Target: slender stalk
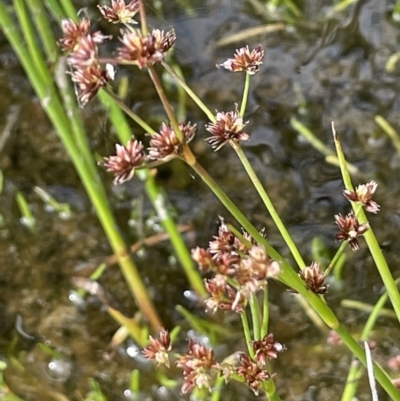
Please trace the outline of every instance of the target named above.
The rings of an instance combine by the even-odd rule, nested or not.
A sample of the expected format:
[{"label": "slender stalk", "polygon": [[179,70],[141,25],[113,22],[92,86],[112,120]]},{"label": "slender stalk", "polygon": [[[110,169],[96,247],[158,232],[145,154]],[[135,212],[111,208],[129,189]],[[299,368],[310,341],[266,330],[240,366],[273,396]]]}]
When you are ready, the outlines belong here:
[{"label": "slender stalk", "polygon": [[236,152],[247,173],[253,184],[260,196],[263,202],[270,214],[274,222],[282,236],[289,248],[300,269],[303,270],[306,265],[298,249],[285,226],[275,208],[267,193],[261,183],[247,157],[243,151],[239,143],[232,141],[230,143],[233,148]]},{"label": "slender stalk", "polygon": [[256,294],[252,294],[249,301],[252,318],[253,330],[253,334],[254,340],[260,340],[261,330],[260,326],[261,324],[260,320],[261,318],[261,313],[259,304],[258,299]]},{"label": "slender stalk", "polygon": [[174,112],[168,99],[164,91],[160,80],[154,68],[155,67],[148,67],[148,71],[150,76],[157,91],[159,97],[167,114],[173,128],[180,142],[184,140],[182,132],[180,128]]},{"label": "slender stalk", "polygon": [[213,387],[210,401],[219,401],[221,396],[222,390],[224,386],[225,380],[225,379],[222,375],[217,378],[215,383]]},{"label": "slender stalk", "polygon": [[277,393],[275,384],[273,380],[273,378],[271,378],[265,382],[264,383],[263,388],[267,395],[267,397],[268,401],[282,401],[282,400]]},{"label": "slender stalk", "polygon": [[324,273],[327,275],[329,275],[332,270],[333,269],[343,253],[347,246],[347,242],[343,242],[338,249],[336,253],[332,259],[330,263],[326,269]]},{"label": "slender stalk", "polygon": [[30,20],[29,15],[23,0],[13,0],[14,8],[19,21],[19,25],[22,31],[24,38],[26,42],[26,45],[31,61],[36,68],[39,74],[43,75],[41,78],[45,81],[49,88],[49,92],[54,89],[54,83],[47,73],[47,67],[40,49],[37,44],[36,40],[36,36],[33,25]]},{"label": "slender stalk", "polygon": [[[145,132],[151,134],[149,135],[153,135],[157,132],[142,119],[127,106],[120,97],[113,92],[110,88],[105,88],[104,87],[103,92],[107,94],[107,96],[117,103],[120,108],[121,109],[136,123],[141,127],[142,127]],[[126,142],[126,137],[125,140]]]},{"label": "slender stalk", "polygon": [[268,293],[269,293],[268,289],[268,285],[264,287],[263,294],[263,307],[262,311],[263,311],[262,319],[261,334],[261,338],[268,334],[269,324],[269,306]]},{"label": "slender stalk", "polygon": [[142,35],[145,36],[148,34],[147,20],[145,7],[144,4],[143,0],[139,0],[139,10],[141,26]]},{"label": "slender stalk", "polygon": [[186,83],[183,78],[180,77],[167,62],[163,61],[162,64],[167,71],[179,84],[185,91],[188,95],[196,104],[206,115],[211,122],[215,122],[216,120],[214,115],[210,110],[205,104],[197,95]]},{"label": "slender stalk", "polygon": [[[365,232],[364,237],[384,284],[398,319],[400,322],[400,294],[397,288],[394,280],[374,233],[371,227]],[[346,163],[339,137],[335,129],[334,123],[332,121],[332,130],[340,164],[343,180],[347,190],[354,191],[349,173],[346,167]],[[359,210],[358,206],[352,202],[352,206],[355,213],[359,212],[358,217],[360,224],[368,223],[364,210]]]},{"label": "slender stalk", "polygon": [[248,98],[250,86],[250,83],[251,75],[247,73],[245,75],[245,83],[243,92],[241,105],[240,110],[240,117],[243,117],[244,116],[247,105]]},{"label": "slender stalk", "polygon": [[393,146],[395,147],[398,154],[399,156],[400,154],[400,137],[394,128],[390,125],[388,121],[381,116],[377,114],[374,118],[375,121],[379,126],[389,137],[392,142]]},{"label": "slender stalk", "polygon": [[39,33],[47,57],[50,62],[55,62],[56,58],[58,54],[58,48],[55,41],[53,32],[52,32],[48,16],[45,11],[43,0],[32,0],[28,1],[25,1],[30,10],[35,22],[35,25]]},{"label": "slender stalk", "polygon": [[243,311],[240,315],[241,317],[242,325],[244,333],[246,344],[248,351],[249,355],[253,358],[254,358],[254,351],[251,345],[251,341],[252,341],[249,324],[247,316],[246,311]]}]

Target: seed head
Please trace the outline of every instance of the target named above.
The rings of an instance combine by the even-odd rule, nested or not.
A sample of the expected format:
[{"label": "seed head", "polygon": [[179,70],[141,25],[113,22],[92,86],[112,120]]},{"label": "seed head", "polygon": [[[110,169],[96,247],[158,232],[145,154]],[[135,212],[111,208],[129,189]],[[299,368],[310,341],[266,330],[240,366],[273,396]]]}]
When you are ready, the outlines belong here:
[{"label": "seed head", "polygon": [[169,333],[165,329],[161,329],[160,334],[158,339],[154,339],[151,335],[149,338],[150,340],[150,344],[142,350],[142,354],[148,359],[155,360],[158,366],[163,364],[169,368],[170,364],[168,352],[171,350],[171,341]]},{"label": "seed head", "polygon": [[205,388],[211,391],[210,380],[211,382],[211,374],[215,371],[219,370],[220,366],[214,359],[214,352],[211,348],[207,349],[204,345],[190,339],[189,346],[189,350],[187,354],[181,355],[177,362],[177,367],[183,369],[184,381],[181,391],[184,395],[185,394],[195,388]]},{"label": "seed head", "polygon": [[262,367],[255,361],[247,355],[241,352],[239,358],[240,365],[236,369],[236,373],[240,376],[242,376],[256,396],[258,394],[262,383],[270,378],[269,372]]},{"label": "seed head", "polygon": [[[179,157],[182,153],[182,144],[179,140],[172,126],[163,123],[161,127],[160,132],[152,136],[150,142],[150,147],[148,148],[149,154],[149,158],[156,160],[164,159],[168,160],[175,157]],[[183,135],[185,143],[190,142],[194,137],[196,129],[196,124],[192,125],[190,122],[186,124],[181,123],[179,127]]]},{"label": "seed head", "polygon": [[319,264],[315,262],[311,262],[313,263],[309,266],[305,267],[304,270],[299,273],[300,278],[305,282],[307,287],[313,292],[317,294],[326,294],[328,286],[324,284],[324,279],[325,281],[326,276],[321,270]]},{"label": "seed head", "polygon": [[114,184],[121,184],[129,180],[133,177],[135,169],[143,164],[145,157],[142,143],[132,138],[125,147],[116,143],[116,155],[114,156],[105,157],[105,161],[104,164],[108,172],[111,172],[115,175]]},{"label": "seed head", "polygon": [[255,353],[255,359],[260,365],[265,366],[268,359],[275,359],[278,357],[278,353],[283,351],[286,349],[285,346],[279,343],[274,340],[274,336],[271,332],[270,334],[265,335],[263,339],[258,341],[253,341],[252,343],[253,349]]},{"label": "seed head", "polygon": [[83,18],[77,23],[70,19],[63,19],[61,23],[61,27],[65,36],[59,40],[58,43],[62,51],[71,51],[75,50],[77,46],[80,42],[82,38],[90,36],[96,44],[100,44],[110,37],[106,36],[99,31],[93,32],[95,33],[90,33],[90,22],[87,18]]},{"label": "seed head", "polygon": [[353,251],[359,250],[359,245],[358,241],[356,237],[365,233],[369,228],[368,222],[360,225],[353,212],[351,212],[347,215],[343,217],[340,213],[334,216],[335,221],[339,228],[339,233],[337,233],[335,237],[337,241],[342,241],[347,240],[349,243]]},{"label": "seed head", "polygon": [[378,185],[375,181],[371,181],[366,184],[362,184],[357,187],[355,192],[347,190],[347,189],[343,191],[343,195],[345,196],[347,200],[360,204],[364,207],[366,211],[373,213],[377,213],[380,209],[380,205],[371,199],[376,190]]},{"label": "seed head", "polygon": [[119,23],[124,24],[135,24],[137,23],[133,18],[139,10],[139,0],[133,0],[126,4],[124,0],[112,0],[111,7],[97,5],[101,13],[107,21],[115,24]]},{"label": "seed head", "polygon": [[233,72],[237,72],[246,71],[248,74],[253,75],[259,71],[259,67],[262,63],[262,60],[264,56],[264,52],[260,45],[253,49],[250,53],[249,47],[247,46],[236,50],[236,53],[233,58],[228,59],[221,64],[217,64],[217,68],[223,67],[228,70]]},{"label": "seed head", "polygon": [[72,81],[76,83],[79,89],[78,99],[81,105],[84,106],[96,95],[100,88],[107,86],[108,82],[113,79],[113,76],[107,68],[102,69],[99,65],[93,65],[88,67],[80,68],[76,69],[71,73]]},{"label": "seed head", "polygon": [[213,135],[209,137],[206,140],[216,152],[218,150],[223,146],[230,140],[237,142],[249,139],[249,135],[242,130],[248,122],[244,122],[237,109],[237,104],[235,110],[227,113],[223,112],[217,112],[216,117],[216,123],[210,123],[206,125],[206,130],[210,132]]},{"label": "seed head", "polygon": [[208,271],[210,268],[212,264],[212,256],[207,249],[197,247],[194,249],[192,249],[191,254],[193,260],[199,265],[199,269],[202,271]]},{"label": "seed head", "polygon": [[118,58],[121,63],[137,65],[140,69],[144,67],[153,65],[163,60],[167,51],[172,47],[176,39],[175,33],[172,29],[166,33],[156,29],[146,36],[142,36],[141,31],[136,29],[131,31],[122,31],[122,36],[120,40],[124,46],[117,48]]}]

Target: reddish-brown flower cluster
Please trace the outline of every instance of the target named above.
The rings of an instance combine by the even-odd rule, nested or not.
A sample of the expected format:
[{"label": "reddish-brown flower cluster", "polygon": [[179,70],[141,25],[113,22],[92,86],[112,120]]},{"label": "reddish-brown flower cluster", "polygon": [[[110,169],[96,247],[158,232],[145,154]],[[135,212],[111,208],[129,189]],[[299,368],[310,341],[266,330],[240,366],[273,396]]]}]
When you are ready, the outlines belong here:
[{"label": "reddish-brown flower cluster", "polygon": [[255,353],[255,359],[260,365],[265,366],[268,359],[275,359],[278,357],[278,353],[285,350],[285,346],[279,343],[274,340],[274,335],[271,333],[265,336],[262,340],[257,341],[253,341],[252,345]]},{"label": "reddish-brown flower cluster", "polygon": [[86,37],[91,37],[94,43],[99,44],[103,43],[108,37],[104,35],[99,31],[94,32],[90,33],[90,22],[87,18],[83,18],[77,23],[70,19],[63,19],[61,23],[61,27],[64,33],[64,37],[60,39],[58,43],[62,51],[74,51],[79,46],[82,39]]},{"label": "reddish-brown flower cluster", "polygon": [[97,93],[101,87],[105,87],[110,80],[114,79],[114,71],[108,67],[102,67],[99,62],[98,55],[98,45],[103,43],[108,37],[99,32],[90,33],[90,21],[84,18],[77,23],[69,19],[62,20],[62,27],[65,36],[58,42],[63,51],[69,51],[68,62],[72,66],[73,70],[71,74],[73,82],[77,84],[79,91],[78,98],[82,106],[88,103]]},{"label": "reddish-brown flower cluster", "polygon": [[[99,46],[111,37],[103,35],[100,31],[90,33],[90,20],[83,18],[77,23],[67,18],[62,21],[63,38],[59,40],[59,45],[62,50],[69,53],[67,60],[72,68],[72,78],[79,90],[78,98],[82,106],[86,105],[98,92],[100,88],[107,86],[108,82],[114,79],[114,64],[129,64],[136,65],[140,68],[152,65],[163,60],[167,51],[171,48],[176,39],[175,34],[173,30],[166,32],[155,29],[148,36],[143,36],[139,30],[128,30],[122,31],[121,41],[123,46],[117,49],[117,58],[99,58]],[[139,9],[139,0],[133,0],[126,4],[124,0],[112,0],[111,7],[105,6],[99,6],[100,12],[108,22],[128,24],[136,22],[132,19]]]},{"label": "reddish-brown flower cluster", "polygon": [[209,137],[206,140],[216,152],[218,150],[228,142],[231,141],[237,142],[249,139],[249,135],[243,131],[246,124],[243,120],[239,113],[236,105],[235,110],[230,112],[217,112],[216,117],[216,122],[207,124],[205,129],[213,135]]},{"label": "reddish-brown flower cluster", "polygon": [[328,286],[324,284],[325,279],[326,277],[325,273],[321,271],[319,264],[315,262],[311,262],[313,263],[309,266],[305,267],[299,274],[300,278],[305,282],[307,287],[313,292],[317,294],[326,294]]},{"label": "reddish-brown flower cluster", "polygon": [[246,242],[243,242],[232,233],[224,222],[221,222],[218,234],[209,244],[208,249],[197,248],[192,251],[192,257],[198,264],[202,270],[210,270],[214,272],[214,277],[205,280],[205,287],[210,296],[206,301],[206,305],[208,310],[216,311],[217,309],[228,310],[232,310],[238,313],[242,313],[247,302],[250,296],[267,285],[267,279],[277,277],[280,271],[279,263],[270,259],[264,247],[255,244],[251,237],[246,232],[244,235]]},{"label": "reddish-brown flower cluster", "polygon": [[366,223],[360,225],[353,212],[350,212],[348,215],[344,216],[340,214],[333,216],[335,217],[335,221],[339,228],[339,232],[335,237],[337,241],[348,241],[353,251],[359,250],[359,244],[357,238],[357,236],[364,234],[369,228],[369,225]]},{"label": "reddish-brown flower cluster", "polygon": [[[175,132],[171,126],[163,123],[160,132],[152,136],[149,143],[150,146],[147,148],[148,156],[146,156],[142,143],[134,139],[129,142],[126,147],[116,144],[116,155],[105,157],[105,161],[104,165],[107,169],[107,171],[113,173],[115,177],[114,184],[121,184],[129,180],[133,177],[135,169],[141,167],[145,161],[148,161],[150,166],[152,161],[157,160],[161,160],[165,162],[173,158],[182,156],[183,148],[183,143],[180,142]],[[179,127],[182,133],[184,143],[190,142],[194,137],[196,129],[196,125],[180,123]]]},{"label": "reddish-brown flower cluster", "polygon": [[211,387],[210,382],[212,378],[212,374],[220,370],[220,365],[214,360],[214,352],[212,349],[208,349],[203,345],[190,339],[189,344],[189,352],[179,357],[176,365],[183,370],[184,380],[181,392],[185,394],[195,388],[205,388],[211,391]]},{"label": "reddish-brown flower cluster", "polygon": [[258,395],[262,383],[270,378],[269,372],[262,366],[247,355],[242,352],[239,357],[240,366],[237,367],[236,373],[240,376],[242,376],[256,396]]},{"label": "reddish-brown flower cluster", "polygon": [[161,329],[160,334],[158,339],[154,339],[151,335],[150,338],[150,344],[142,350],[143,355],[148,359],[156,361],[157,365],[164,365],[170,368],[169,353],[171,349],[171,339],[169,333],[165,329]]},{"label": "reddish-brown flower cluster", "polygon": [[257,73],[264,57],[264,53],[260,45],[253,49],[250,53],[249,47],[247,46],[236,50],[236,53],[233,58],[228,59],[221,64],[217,64],[218,68],[222,67],[230,71],[234,72],[238,72],[245,71],[251,75]]},{"label": "reddish-brown flower cluster", "polygon": [[119,63],[130,64],[136,65],[140,68],[150,66],[163,60],[167,51],[172,47],[176,39],[174,30],[171,30],[166,33],[157,29],[156,29],[146,36],[142,36],[141,30],[134,30],[124,31],[120,40],[122,42],[123,46],[117,49]]},{"label": "reddish-brown flower cluster", "polygon": [[125,147],[116,143],[116,155],[107,157],[105,159],[104,165],[107,169],[107,171],[112,173],[115,175],[114,184],[121,184],[129,180],[133,177],[135,169],[143,164],[145,157],[142,143],[132,138]]},{"label": "reddish-brown flower cluster", "polygon": [[357,187],[355,192],[347,190],[347,189],[343,191],[343,195],[345,196],[347,200],[360,204],[364,207],[366,211],[373,213],[377,213],[380,209],[380,205],[371,199],[376,190],[378,185],[375,181],[371,181],[366,184],[362,184]]},{"label": "reddish-brown flower cluster", "polygon": [[[148,148],[149,154],[149,159],[158,160],[164,159],[165,160],[181,155],[182,151],[182,144],[179,140],[172,126],[163,123],[161,127],[160,132],[152,136],[150,142],[150,147]],[[190,122],[186,124],[181,123],[179,127],[182,133],[185,143],[189,143],[194,137],[196,130],[196,124],[192,125]]]},{"label": "reddish-brown flower cluster", "polygon": [[133,18],[139,10],[139,0],[133,0],[126,4],[124,0],[112,0],[111,7],[98,5],[99,10],[105,19],[109,22],[116,24],[116,23],[127,24],[135,24],[137,23]]},{"label": "reddish-brown flower cluster", "polygon": [[[184,395],[196,388],[204,388],[211,392],[212,380],[218,375],[222,375],[227,381],[235,374],[244,378],[244,379],[257,396],[262,384],[262,383],[270,378],[270,373],[265,369],[267,360],[276,359],[279,352],[285,350],[284,346],[274,340],[274,336],[271,332],[261,340],[252,342],[252,346],[255,356],[254,360],[244,353],[239,353],[239,360],[234,362],[226,360],[221,363],[215,361],[214,352],[211,348],[207,348],[202,344],[193,340],[189,340],[188,352],[185,354],[174,354],[177,358],[176,363],[177,367],[183,369],[183,383],[181,391]],[[141,351],[147,359],[156,361],[157,365],[164,365],[170,368],[171,340],[168,332],[162,329],[158,340],[150,336],[150,344]]]}]

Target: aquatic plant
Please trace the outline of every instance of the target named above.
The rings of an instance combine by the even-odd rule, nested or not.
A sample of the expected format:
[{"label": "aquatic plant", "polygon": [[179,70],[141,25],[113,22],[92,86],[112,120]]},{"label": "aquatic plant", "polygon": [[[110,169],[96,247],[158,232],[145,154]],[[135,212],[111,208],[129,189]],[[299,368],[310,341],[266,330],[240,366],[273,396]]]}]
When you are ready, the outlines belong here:
[{"label": "aquatic plant", "polygon": [[[274,373],[270,364],[285,348],[269,330],[268,280],[281,281],[299,302],[306,300],[313,310],[306,310],[318,325],[325,325],[335,332],[356,358],[366,365],[392,400],[399,400],[400,396],[395,384],[389,378],[385,370],[378,364],[368,364],[369,356],[333,312],[324,299],[328,287],[325,281],[348,244],[354,252],[360,248],[358,237],[364,236],[386,288],[398,320],[400,320],[400,295],[364,211],[378,213],[380,206],[371,199],[378,186],[372,181],[354,189],[342,150],[339,136],[332,123],[332,131],[345,187],[344,196],[352,203],[353,211],[345,216],[339,213],[334,218],[339,230],[335,238],[344,243],[325,270],[315,261],[306,263],[241,146],[252,135],[246,128],[247,122],[245,118],[251,78],[262,66],[264,52],[260,45],[251,50],[248,46],[238,48],[234,56],[216,65],[232,73],[243,73],[244,79],[242,100],[237,99],[233,110],[212,112],[185,82],[169,63],[168,56],[177,37],[173,29],[166,32],[159,29],[148,30],[145,6],[143,0],[133,0],[126,4],[123,0],[112,0],[111,6],[98,6],[102,15],[109,23],[122,25],[117,46],[105,56],[101,50],[111,38],[98,31],[92,32],[90,20],[84,18],[78,19],[73,15],[60,22],[64,35],[58,42],[71,69],[67,74],[77,87],[79,105],[84,107],[98,95],[112,101],[113,107],[118,107],[148,134],[148,144],[126,135],[116,147],[116,154],[104,156],[104,168],[114,176],[114,184],[119,185],[137,176],[154,186],[150,170],[174,159],[183,161],[199,176],[232,215],[242,231],[222,220],[218,232],[207,248],[198,247],[192,250],[192,257],[202,272],[209,275],[202,284],[187,257],[180,238],[170,220],[164,216],[189,279],[200,296],[209,295],[205,300],[206,309],[211,312],[222,310],[238,314],[241,320],[247,351],[241,350],[233,360],[217,361],[213,350],[198,342],[190,339],[187,353],[172,352],[172,336],[165,330],[135,267],[128,257],[125,244],[113,228],[114,222],[103,193],[101,187],[87,143],[79,125],[80,117],[72,110],[77,120],[71,128],[62,102],[66,103],[72,93],[58,94],[56,89],[40,58],[35,43],[29,43],[34,65],[20,46],[21,39],[13,30],[12,21],[4,4],[0,3],[0,24],[16,51],[42,100],[50,95],[53,104],[46,108],[72,158],[103,224],[133,295],[150,323],[154,332],[160,331],[158,337],[150,336],[148,345],[143,347],[143,356],[171,369],[171,360],[182,370],[183,382],[181,390],[184,394],[193,391],[205,398],[201,390],[205,389],[213,393],[213,400],[219,399],[215,384],[230,380],[245,382],[256,395],[264,390],[269,400],[280,400],[279,392],[274,383]],[[234,150],[286,244],[297,266],[293,267],[239,209],[199,162],[189,144],[202,128],[191,122],[179,120],[167,96],[156,67],[159,63],[206,115],[209,121],[203,128],[212,135],[204,139],[215,153],[228,145]],[[148,72],[168,118],[157,131],[124,104],[123,100],[112,89],[116,66],[132,66]],[[142,331],[111,308],[108,312],[122,325],[131,326],[130,332],[138,344],[143,344]],[[16,1],[18,17],[28,37],[30,27],[22,1]],[[49,44],[49,55],[57,51]],[[160,192],[151,198],[157,203]]]}]

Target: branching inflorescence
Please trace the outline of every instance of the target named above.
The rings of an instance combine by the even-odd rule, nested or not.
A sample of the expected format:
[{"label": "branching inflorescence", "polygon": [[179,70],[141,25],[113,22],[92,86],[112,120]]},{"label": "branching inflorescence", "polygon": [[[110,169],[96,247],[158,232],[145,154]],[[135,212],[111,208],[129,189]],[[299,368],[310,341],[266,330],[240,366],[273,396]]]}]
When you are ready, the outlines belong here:
[{"label": "branching inflorescence", "polygon": [[[192,250],[192,257],[201,271],[208,275],[203,284],[210,297],[205,300],[206,309],[214,314],[218,310],[231,311],[240,315],[246,327],[246,310],[250,304],[253,320],[253,341],[245,333],[248,353],[239,353],[236,363],[216,362],[213,350],[191,339],[187,354],[177,354],[172,351],[171,339],[168,332],[162,329],[158,338],[150,337],[150,344],[143,351],[143,356],[169,368],[171,359],[175,360],[176,366],[183,371],[182,394],[197,388],[211,389],[215,376],[223,376],[226,381],[237,377],[245,381],[256,395],[273,375],[269,370],[268,360],[276,358],[285,347],[274,340],[274,334],[266,332],[267,322],[262,322],[264,329],[260,329],[257,314],[258,293],[266,291],[268,280],[278,278],[282,271],[281,262],[270,257],[265,246],[258,240],[245,231],[237,235],[222,220],[217,234],[207,248],[196,248]],[[175,32],[155,29],[147,34],[147,28],[137,29],[130,26],[137,23],[134,18],[140,9],[140,0],[132,0],[127,4],[122,0],[112,0],[111,6],[98,6],[102,15],[108,22],[124,24],[119,37],[120,44],[111,57],[101,57],[99,47],[111,38],[98,31],[91,32],[90,21],[84,18],[77,23],[71,20],[64,20],[62,24],[64,36],[59,42],[61,49],[68,53],[67,60],[71,68],[70,74],[73,82],[77,85],[79,101],[83,107],[103,88],[109,90],[109,84],[114,78],[114,68],[119,65],[129,65],[149,70],[169,118],[167,122],[163,122],[158,132],[146,132],[150,138],[147,146],[133,137],[126,145],[116,144],[116,155],[105,157],[104,165],[108,171],[114,175],[114,184],[121,184],[131,179],[137,169],[152,167],[176,158],[185,161],[198,172],[202,172],[188,145],[194,139],[198,126],[189,122],[178,123],[154,76],[153,65],[165,62],[166,56],[176,40]],[[250,134],[244,130],[247,124],[243,117],[247,99],[244,95],[241,107],[236,104],[233,111],[208,113],[210,120],[204,127],[211,135],[204,140],[217,152],[228,143],[237,151],[241,142],[250,139]],[[252,50],[247,46],[236,50],[235,55],[217,66],[232,72],[244,72],[246,76],[246,89],[249,77],[259,71],[265,52],[258,46]],[[335,215],[335,221],[339,229],[335,240],[348,242],[352,250],[359,250],[358,238],[369,229],[368,223],[359,224],[356,215],[352,212],[344,216],[340,214]],[[327,292],[326,274],[315,261],[303,268],[299,274],[305,289],[321,296]],[[342,193],[350,201],[362,206],[367,212],[377,213],[381,207],[371,199],[378,185],[372,181],[367,184],[358,186],[355,191],[346,190]],[[199,173],[207,184],[212,181],[204,173]],[[262,231],[258,237],[265,238]],[[195,101],[201,102],[196,96]]]}]

